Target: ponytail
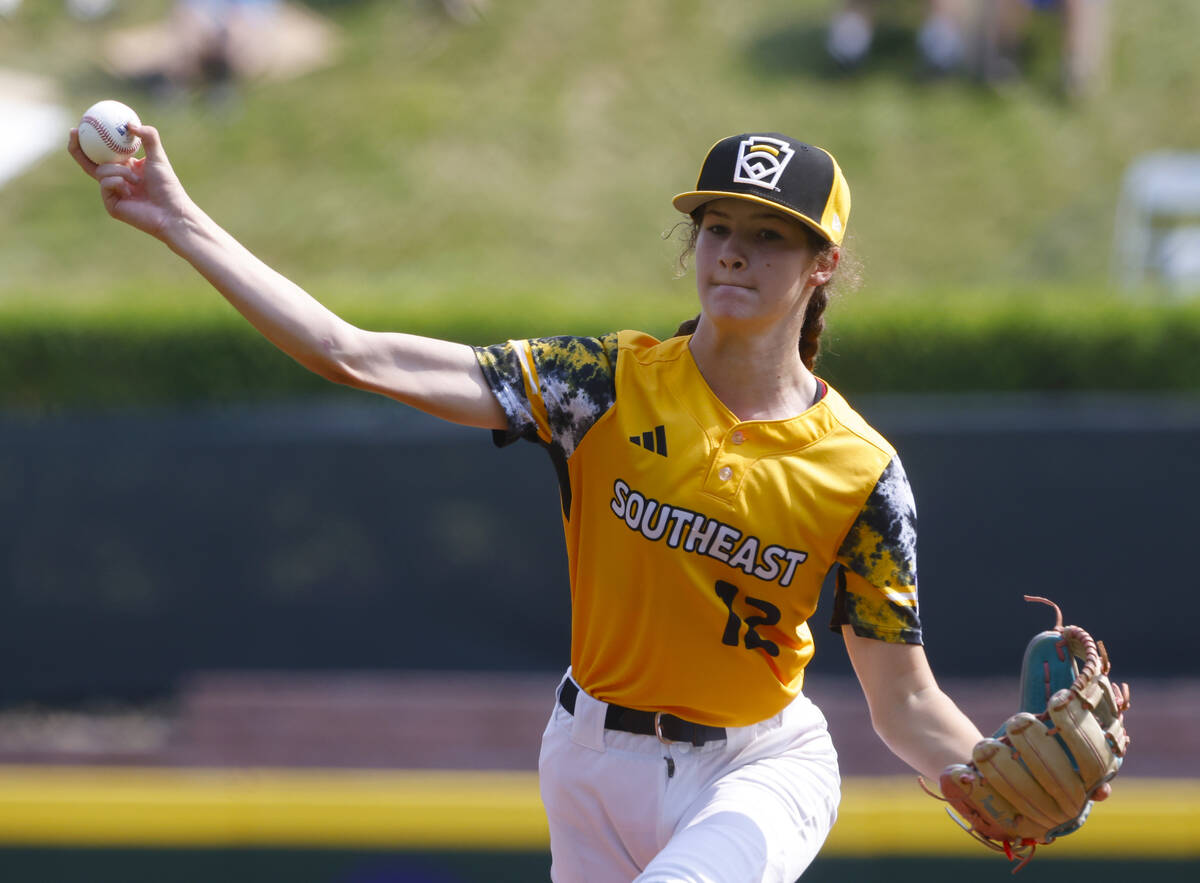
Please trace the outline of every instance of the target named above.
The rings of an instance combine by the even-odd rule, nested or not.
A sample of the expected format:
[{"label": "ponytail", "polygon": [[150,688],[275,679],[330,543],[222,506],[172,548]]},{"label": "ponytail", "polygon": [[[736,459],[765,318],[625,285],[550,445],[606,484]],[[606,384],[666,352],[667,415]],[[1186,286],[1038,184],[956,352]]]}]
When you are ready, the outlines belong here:
[{"label": "ponytail", "polygon": [[799,341],[799,351],[803,363],[809,371],[813,371],[820,351],[820,338],[825,326],[824,314],[829,302],[829,297],[824,283],[814,289],[809,299]]}]

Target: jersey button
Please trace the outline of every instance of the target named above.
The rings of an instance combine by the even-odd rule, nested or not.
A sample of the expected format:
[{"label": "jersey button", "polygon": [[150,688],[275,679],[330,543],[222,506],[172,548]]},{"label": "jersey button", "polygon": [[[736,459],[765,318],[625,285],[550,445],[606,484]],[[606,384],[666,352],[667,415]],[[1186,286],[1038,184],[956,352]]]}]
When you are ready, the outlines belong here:
[{"label": "jersey button", "polygon": [[719,478],[723,481],[728,481],[732,476],[732,469],[728,466],[724,466],[719,470],[718,474]]},{"label": "jersey button", "polygon": [[741,445],[745,440],[745,434],[740,430],[735,430],[731,435],[731,440],[734,445]]}]

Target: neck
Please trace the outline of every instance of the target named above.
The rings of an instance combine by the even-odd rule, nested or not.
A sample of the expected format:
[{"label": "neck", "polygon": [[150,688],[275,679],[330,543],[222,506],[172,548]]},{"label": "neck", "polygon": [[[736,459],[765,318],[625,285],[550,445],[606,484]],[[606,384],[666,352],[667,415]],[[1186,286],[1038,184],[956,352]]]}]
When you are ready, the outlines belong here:
[{"label": "neck", "polygon": [[818,385],[816,379],[801,360],[795,335],[789,340],[780,335],[746,338],[721,333],[702,320],[689,342],[689,349],[705,381],[726,407],[741,420],[778,420],[793,417],[808,409],[815,399]]}]

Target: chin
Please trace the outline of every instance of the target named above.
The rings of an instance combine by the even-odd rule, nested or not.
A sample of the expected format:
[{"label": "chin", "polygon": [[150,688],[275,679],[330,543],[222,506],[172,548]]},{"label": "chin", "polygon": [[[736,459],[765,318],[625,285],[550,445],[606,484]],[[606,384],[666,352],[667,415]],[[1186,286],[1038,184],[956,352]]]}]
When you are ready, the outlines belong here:
[{"label": "chin", "polygon": [[733,319],[751,318],[759,314],[761,307],[753,290],[722,286],[720,289],[708,292],[707,296],[700,298],[702,312],[715,317],[723,317]]}]

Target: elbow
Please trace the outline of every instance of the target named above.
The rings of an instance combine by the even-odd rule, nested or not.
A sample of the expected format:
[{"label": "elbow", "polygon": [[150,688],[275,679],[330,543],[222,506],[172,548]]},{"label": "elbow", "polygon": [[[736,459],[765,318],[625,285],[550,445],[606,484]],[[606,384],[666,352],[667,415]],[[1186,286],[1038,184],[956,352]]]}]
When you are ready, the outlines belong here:
[{"label": "elbow", "polygon": [[363,372],[356,367],[356,360],[344,341],[339,341],[331,336],[325,336],[315,341],[302,352],[294,355],[295,359],[304,367],[325,380],[338,384],[357,388],[363,386],[365,382]]},{"label": "elbow", "polygon": [[874,708],[870,708],[870,717],[872,728],[881,741],[890,745],[890,738],[891,728],[889,725],[889,720],[886,716],[878,714]]},{"label": "elbow", "polygon": [[327,381],[340,385],[361,390],[375,391],[375,387],[365,373],[346,360],[333,358],[322,358],[305,366]]},{"label": "elbow", "polygon": [[362,384],[361,378],[342,363],[335,361],[322,361],[309,364],[305,366],[322,378],[336,384],[356,388],[361,388]]},{"label": "elbow", "polygon": [[904,738],[907,728],[911,722],[915,706],[914,697],[896,696],[889,701],[880,701],[868,702],[871,723],[874,731],[881,741],[894,750],[894,746]]}]

